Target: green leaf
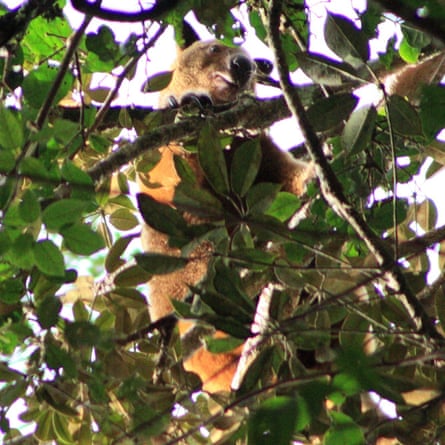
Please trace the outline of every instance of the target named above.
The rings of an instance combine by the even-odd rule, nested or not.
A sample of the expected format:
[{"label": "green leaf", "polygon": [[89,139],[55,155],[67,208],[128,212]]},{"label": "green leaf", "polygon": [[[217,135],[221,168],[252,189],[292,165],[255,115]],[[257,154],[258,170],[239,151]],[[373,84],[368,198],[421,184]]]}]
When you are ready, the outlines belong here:
[{"label": "green leaf", "polygon": [[136,238],[136,235],[129,235],[131,236],[122,237],[117,240],[112,246],[109,250],[105,260],[105,267],[108,273],[114,272],[116,270],[126,262],[120,258],[121,256],[128,246],[131,241]]},{"label": "green leaf", "polygon": [[173,73],[172,71],[166,71],[157,73],[146,80],[143,86],[143,92],[156,92],[160,91],[164,89],[168,86],[171,81]]},{"label": "green leaf", "polygon": [[427,138],[432,139],[445,127],[445,117],[443,111],[445,108],[445,87],[441,85],[426,85],[422,87],[422,92],[420,104],[420,117],[422,124],[423,132]]},{"label": "green leaf", "polygon": [[329,48],[343,60],[355,68],[361,67],[369,58],[369,48],[368,41],[365,34],[359,29],[355,25],[352,21],[342,16],[328,13],[324,31],[325,40]]},{"label": "green leaf", "polygon": [[23,146],[24,140],[24,132],[21,114],[17,111],[0,105],[0,146],[9,150],[16,150]]},{"label": "green leaf", "polygon": [[19,165],[19,172],[21,175],[28,176],[34,180],[42,179],[46,179],[50,178],[50,174],[45,166],[42,161],[34,157],[29,157],[22,159]]},{"label": "green leaf", "polygon": [[41,410],[38,418],[36,422],[37,426],[36,430],[34,433],[35,437],[40,441],[44,442],[49,441],[54,441],[58,438],[54,430],[52,420],[53,415],[53,411],[46,407],[46,409]]},{"label": "green leaf", "polygon": [[63,164],[61,169],[62,177],[69,182],[74,186],[84,186],[88,189],[93,188],[94,184],[90,176],[80,168],[73,163],[73,162],[69,160],[65,160]]},{"label": "green leaf", "polygon": [[79,221],[87,207],[88,203],[84,201],[76,199],[64,199],[50,204],[44,211],[41,218],[49,231],[59,231],[63,226],[71,224]]},{"label": "green leaf", "polygon": [[345,125],[342,135],[342,142],[349,154],[351,155],[360,153],[367,148],[372,138],[375,126],[377,115],[376,109],[372,104],[358,109],[352,113]]},{"label": "green leaf", "polygon": [[220,201],[215,195],[199,186],[186,182],[182,182],[176,187],[174,199],[174,203],[179,210],[188,212],[198,217],[204,218],[207,220],[219,220],[224,218],[225,213]]},{"label": "green leaf", "polygon": [[159,203],[147,195],[141,194],[137,194],[138,207],[145,222],[154,229],[172,236],[181,236],[186,230],[187,224],[182,216],[178,211],[169,206]]},{"label": "green leaf", "polygon": [[153,253],[147,253],[143,254],[138,254],[134,256],[138,265],[147,272],[154,275],[163,274],[167,274],[183,268],[187,265],[189,259],[181,257],[177,257],[163,254]]},{"label": "green leaf", "polygon": [[[0,173],[5,174],[10,172],[15,166],[15,158],[12,152],[5,150],[0,150]],[[3,145],[1,141],[0,140],[0,145]],[[0,126],[1,124],[1,117],[0,119]],[[2,131],[1,128],[0,131]]]},{"label": "green leaf", "polygon": [[67,351],[55,344],[51,342],[47,342],[45,345],[45,357],[46,363],[49,368],[58,371],[61,367],[69,378],[77,378],[77,372],[76,363],[73,357]]},{"label": "green leaf", "polygon": [[333,60],[322,55],[303,53],[298,53],[296,56],[299,66],[306,75],[316,83],[328,86],[341,86],[347,81],[356,81],[359,77],[352,66],[346,63]]},{"label": "green leaf", "polygon": [[56,325],[62,305],[59,299],[53,296],[48,296],[42,301],[40,303],[37,309],[37,315],[39,322],[40,326],[44,329],[48,329]]},{"label": "green leaf", "polygon": [[139,266],[135,265],[130,267],[126,269],[121,272],[115,277],[114,282],[116,286],[127,287],[133,287],[140,284],[146,283],[152,276],[151,274],[147,272]]},{"label": "green leaf", "polygon": [[412,64],[418,62],[419,56],[421,54],[421,50],[418,48],[414,47],[409,44],[408,40],[404,38],[401,42],[399,48],[399,54],[402,60],[408,63]]},{"label": "green leaf", "polygon": [[29,269],[33,267],[35,263],[34,252],[33,254],[34,239],[31,234],[27,233],[22,234],[15,239],[7,253],[7,257],[9,261],[17,267],[25,269]]},{"label": "green leaf", "polygon": [[63,236],[66,247],[74,253],[81,255],[90,255],[105,247],[105,243],[101,235],[93,230],[89,225],[78,223],[76,223],[71,225],[63,227],[60,230],[61,235]]},{"label": "green leaf", "polygon": [[120,208],[113,212],[110,216],[110,223],[116,228],[120,230],[125,231],[130,230],[136,227],[139,223],[139,222],[135,215],[127,209]]},{"label": "green leaf", "polygon": [[103,154],[107,153],[110,147],[110,141],[108,138],[98,135],[94,134],[90,134],[88,138],[88,140],[92,149],[98,153]]},{"label": "green leaf", "polygon": [[50,240],[43,240],[36,243],[34,247],[34,256],[36,265],[39,270],[43,273],[49,276],[59,277],[63,277],[65,274],[65,268],[64,259],[62,254],[57,246]]},{"label": "green leaf", "polygon": [[248,445],[290,445],[295,429],[295,425],[297,420],[298,410],[297,404],[295,398],[284,396],[275,396],[263,402],[261,405],[251,416],[248,423]]},{"label": "green leaf", "polygon": [[245,264],[249,269],[256,270],[263,270],[268,267],[272,265],[275,259],[275,255],[274,254],[257,249],[241,249],[243,250],[232,251],[230,255],[231,260],[237,263]]},{"label": "green leaf", "polygon": [[223,263],[219,261],[215,265],[215,275],[213,282],[216,291],[217,291],[231,299],[244,309],[247,313],[251,313],[254,309],[254,305],[252,301],[245,292],[240,278],[237,272]]},{"label": "green leaf", "polygon": [[394,131],[405,136],[418,136],[422,134],[422,128],[419,116],[414,107],[410,105],[408,101],[401,97],[396,95],[394,95],[389,98],[388,103],[389,119]]},{"label": "green leaf", "polygon": [[361,428],[347,415],[341,412],[331,411],[330,415],[332,419],[332,426],[329,428],[324,437],[323,445],[361,445],[365,444],[365,439]]},{"label": "green leaf", "polygon": [[[370,226],[379,231],[383,231],[391,228],[394,224],[393,216],[394,212],[394,203],[392,199],[388,199],[379,202],[370,209],[370,215],[368,218],[368,222]],[[399,223],[405,219],[407,214],[407,204],[405,200],[398,199],[395,204],[396,206],[396,219]]]},{"label": "green leaf", "polygon": [[39,204],[36,194],[32,190],[28,189],[24,193],[21,201],[19,205],[19,212],[22,219],[26,222],[31,223],[37,220],[40,216],[40,202]]},{"label": "green leaf", "polygon": [[213,292],[205,291],[199,293],[202,300],[205,303],[219,316],[223,317],[227,320],[230,318],[234,319],[238,322],[248,324],[252,323],[252,316],[253,310],[251,309],[245,310],[244,306],[242,306],[232,298]]},{"label": "green leaf", "polygon": [[411,47],[422,49],[429,45],[431,43],[431,39],[428,34],[413,27],[407,23],[401,23],[401,29],[403,36]]},{"label": "green leaf", "polygon": [[327,131],[337,126],[347,119],[359,100],[353,94],[347,93],[340,93],[342,94],[333,95],[327,98],[322,99],[316,102],[307,109],[307,116],[315,131],[320,132]]},{"label": "green leaf", "polygon": [[[39,109],[46,99],[51,89],[58,74],[58,67],[50,65],[47,63],[41,65],[36,69],[31,71],[24,79],[22,87],[25,101],[34,108]],[[54,98],[54,102],[56,103],[66,96],[73,83],[73,78],[72,74],[68,72],[64,77],[60,86]]]},{"label": "green leaf", "polygon": [[244,340],[228,337],[218,338],[212,337],[205,340],[206,349],[210,352],[215,354],[228,352],[232,351],[243,344]]},{"label": "green leaf", "polygon": [[241,339],[245,339],[251,335],[249,328],[233,317],[221,316],[217,314],[206,314],[202,316],[202,319],[213,326],[218,330],[224,332],[233,337]]},{"label": "green leaf", "polygon": [[250,215],[251,214],[263,214],[270,206],[275,199],[281,187],[281,184],[269,183],[259,183],[251,187],[247,193],[246,198]]},{"label": "green leaf", "polygon": [[19,302],[23,295],[25,290],[23,285],[21,281],[14,279],[8,279],[0,282],[0,302],[7,304],[14,304]]},{"label": "green leaf", "polygon": [[96,326],[87,321],[79,321],[77,322],[67,323],[65,327],[65,337],[68,342],[72,347],[77,348],[84,346],[94,346],[98,344],[100,340],[101,336],[100,329]]},{"label": "green leaf", "polygon": [[[72,436],[70,432],[68,423],[69,421],[67,416],[65,415],[67,410],[62,408],[62,413],[58,412],[53,413],[53,427],[57,438],[56,443],[61,444],[65,444],[69,445],[75,443]],[[59,403],[52,407],[54,407],[58,411],[61,406],[68,407],[66,404],[62,404]],[[72,413],[76,413],[76,410],[71,409]]]},{"label": "green leaf", "polygon": [[230,179],[232,190],[243,198],[253,184],[257,176],[260,167],[262,155],[259,138],[255,138],[244,143],[235,150],[230,169]]},{"label": "green leaf", "polygon": [[198,142],[198,157],[200,165],[208,182],[217,193],[224,195],[229,194],[230,189],[226,163],[221,145],[219,139],[219,134],[211,124],[212,123],[207,122],[201,131]]},{"label": "green leaf", "polygon": [[96,54],[102,62],[109,62],[115,60],[119,53],[119,48],[114,35],[112,29],[104,25],[103,25],[98,28],[97,33],[89,33],[86,38],[86,46],[89,51]]},{"label": "green leaf", "polygon": [[300,199],[295,195],[291,193],[285,192],[279,192],[275,199],[267,210],[266,214],[274,217],[283,222],[289,219],[297,211],[300,206]]},{"label": "green leaf", "polygon": [[27,29],[22,46],[24,50],[25,59],[31,63],[37,63],[46,58],[50,57],[55,60],[61,60],[64,54],[62,50],[65,48],[66,43],[64,39],[68,38],[73,31],[67,20],[62,17],[54,17],[49,21],[46,17],[38,16],[31,21]]}]

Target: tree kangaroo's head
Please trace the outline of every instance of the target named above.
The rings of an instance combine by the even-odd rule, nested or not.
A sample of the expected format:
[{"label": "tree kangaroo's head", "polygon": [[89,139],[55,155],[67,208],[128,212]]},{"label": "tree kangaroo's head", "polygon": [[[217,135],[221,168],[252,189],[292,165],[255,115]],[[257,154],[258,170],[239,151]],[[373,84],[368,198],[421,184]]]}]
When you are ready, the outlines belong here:
[{"label": "tree kangaroo's head", "polygon": [[174,97],[179,104],[184,96],[188,94],[207,95],[214,104],[222,104],[235,101],[242,92],[253,88],[253,79],[255,71],[255,63],[244,50],[238,47],[229,47],[216,40],[210,41],[197,41],[180,53],[174,67],[173,77],[168,87],[161,94],[161,106],[165,106],[167,97]]}]

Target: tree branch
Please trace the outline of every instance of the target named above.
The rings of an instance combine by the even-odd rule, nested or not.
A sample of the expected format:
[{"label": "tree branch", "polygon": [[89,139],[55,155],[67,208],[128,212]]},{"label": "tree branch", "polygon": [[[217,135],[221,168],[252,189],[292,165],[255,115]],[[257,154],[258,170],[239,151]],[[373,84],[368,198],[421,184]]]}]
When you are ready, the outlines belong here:
[{"label": "tree branch", "polygon": [[410,288],[403,274],[398,266],[394,261],[392,254],[383,241],[370,229],[356,209],[352,207],[344,194],[342,186],[324,155],[322,145],[309,121],[297,91],[291,83],[287,62],[282,48],[279,29],[281,13],[281,2],[277,0],[272,0],[270,4],[268,29],[269,39],[274,53],[279,74],[280,82],[286,101],[293,115],[297,120],[305,138],[308,151],[315,165],[315,170],[320,183],[322,195],[330,207],[341,217],[347,221],[365,243],[370,251],[375,257],[379,265],[385,270],[383,277],[386,287],[391,293],[396,292],[405,297],[410,306],[414,309],[415,315],[419,317],[421,325],[421,331],[430,338],[443,339],[436,329],[423,307]]},{"label": "tree branch", "polygon": [[72,6],[80,12],[99,18],[110,21],[129,22],[137,22],[149,20],[157,20],[163,15],[172,10],[178,5],[179,0],[157,0],[156,4],[151,8],[147,10],[143,9],[138,12],[129,12],[119,11],[101,7],[100,2],[91,3],[84,0],[71,0]]},{"label": "tree branch", "polygon": [[154,130],[139,137],[133,142],[112,153],[105,159],[99,162],[87,171],[95,182],[99,182],[102,178],[107,177],[129,162],[146,152],[164,146],[173,141],[182,141],[196,137],[207,120],[211,120],[217,130],[242,129],[261,129],[269,127],[274,122],[289,117],[290,113],[282,97],[275,98],[270,100],[259,100],[251,97],[247,97],[240,101],[239,105],[226,111],[210,116],[189,118],[180,122],[161,126]]}]

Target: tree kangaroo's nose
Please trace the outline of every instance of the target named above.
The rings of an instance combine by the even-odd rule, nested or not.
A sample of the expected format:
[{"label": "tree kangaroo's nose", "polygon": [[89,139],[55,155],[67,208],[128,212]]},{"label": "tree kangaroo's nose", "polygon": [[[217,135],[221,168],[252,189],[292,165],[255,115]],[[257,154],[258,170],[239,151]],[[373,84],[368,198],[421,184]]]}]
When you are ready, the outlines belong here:
[{"label": "tree kangaroo's nose", "polygon": [[238,85],[242,87],[246,85],[250,80],[254,71],[254,66],[252,61],[247,57],[243,55],[238,54],[231,59],[230,64],[230,68],[232,76]]}]

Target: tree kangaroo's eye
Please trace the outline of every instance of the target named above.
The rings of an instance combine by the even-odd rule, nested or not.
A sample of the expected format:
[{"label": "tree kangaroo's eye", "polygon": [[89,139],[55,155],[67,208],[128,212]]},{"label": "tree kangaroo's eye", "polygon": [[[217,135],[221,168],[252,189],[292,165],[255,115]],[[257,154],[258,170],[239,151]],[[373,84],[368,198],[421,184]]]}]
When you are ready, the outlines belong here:
[{"label": "tree kangaroo's eye", "polygon": [[211,45],[209,48],[209,53],[215,54],[221,52],[222,48],[221,45],[218,45],[214,44],[216,45]]}]

